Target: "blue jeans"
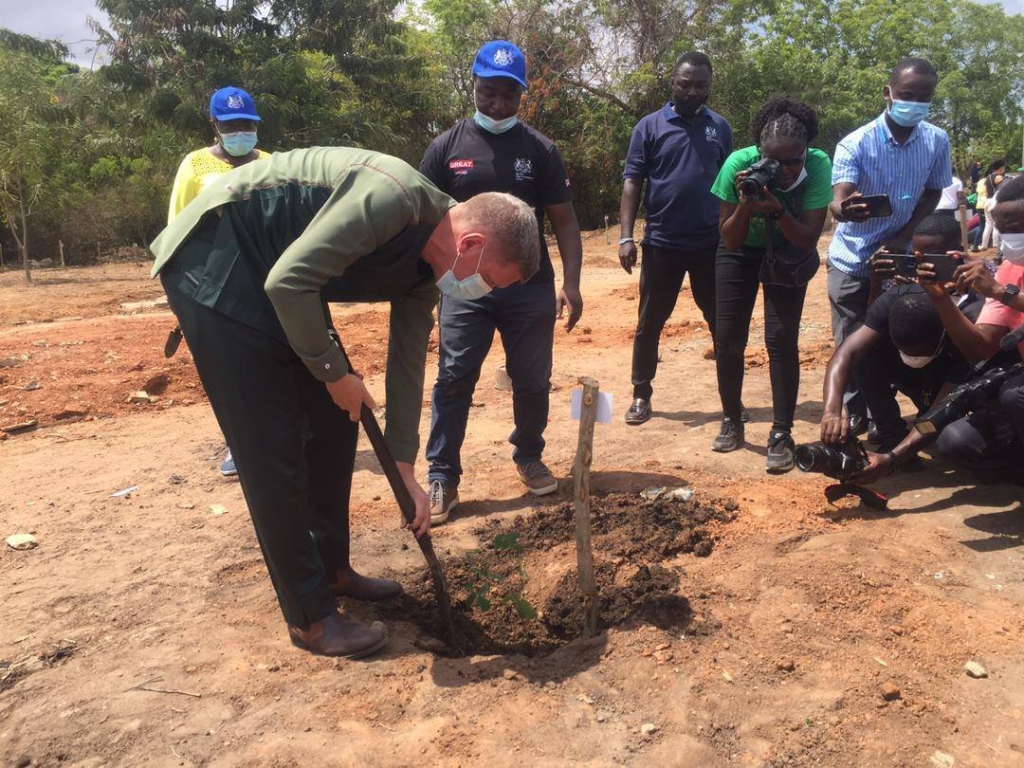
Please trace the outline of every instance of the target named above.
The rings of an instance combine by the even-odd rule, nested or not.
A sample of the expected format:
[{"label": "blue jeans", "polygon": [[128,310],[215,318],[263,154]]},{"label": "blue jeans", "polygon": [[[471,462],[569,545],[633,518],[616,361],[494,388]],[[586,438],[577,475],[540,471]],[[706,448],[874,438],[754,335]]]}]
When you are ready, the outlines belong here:
[{"label": "blue jeans", "polygon": [[545,443],[543,437],[549,414],[549,395],[555,315],[555,297],[552,283],[530,283],[495,290],[481,299],[472,301],[442,297],[439,308],[439,371],[432,398],[432,423],[426,450],[430,479],[457,488],[462,471],[460,456],[473,394],[496,329],[500,334],[506,357],[506,368],[513,385],[514,430],[509,438],[514,447],[513,460],[519,465],[541,459]]}]

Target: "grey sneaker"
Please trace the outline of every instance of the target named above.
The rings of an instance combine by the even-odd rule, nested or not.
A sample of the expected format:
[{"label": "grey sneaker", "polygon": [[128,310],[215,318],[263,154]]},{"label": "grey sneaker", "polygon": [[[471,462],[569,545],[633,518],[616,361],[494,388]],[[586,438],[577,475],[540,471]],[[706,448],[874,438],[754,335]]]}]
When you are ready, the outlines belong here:
[{"label": "grey sneaker", "polygon": [[431,525],[438,525],[447,521],[451,512],[459,503],[459,498],[457,488],[445,485],[439,481],[432,481],[429,486],[428,494],[430,505]]},{"label": "grey sneaker", "polygon": [[720,433],[713,442],[712,446],[712,450],[716,452],[731,452],[739,449],[744,445],[745,437],[745,430],[742,421],[736,421],[726,416],[722,421]]},{"label": "grey sneaker", "polygon": [[221,464],[219,470],[222,475],[226,477],[232,477],[237,476],[237,471],[234,459],[230,450],[229,449],[225,458]]},{"label": "grey sneaker", "polygon": [[795,444],[789,432],[775,431],[770,434],[768,442],[768,450],[766,462],[766,472],[774,474],[780,474],[790,471],[794,466]]},{"label": "grey sneaker", "polygon": [[538,460],[517,465],[517,471],[521,479],[527,486],[530,493],[537,496],[541,496],[553,493],[558,490],[558,481],[543,462]]}]

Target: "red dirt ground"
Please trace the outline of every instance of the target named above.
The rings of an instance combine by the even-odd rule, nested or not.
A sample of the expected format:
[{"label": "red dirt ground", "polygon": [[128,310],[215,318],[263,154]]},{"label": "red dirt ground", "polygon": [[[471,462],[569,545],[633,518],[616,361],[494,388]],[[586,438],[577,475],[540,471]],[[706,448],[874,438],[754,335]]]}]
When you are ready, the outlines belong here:
[{"label": "red dirt ground", "polygon": [[[684,631],[670,631],[638,621],[617,625],[594,640],[572,642],[547,655],[436,658],[413,645],[420,631],[410,622],[388,617],[391,641],[385,652],[364,662],[336,662],[303,654],[289,645],[237,483],[216,474],[223,444],[185,348],[168,362],[161,351],[174,317],[165,311],[123,316],[119,305],[161,296],[144,263],[40,272],[29,288],[18,273],[0,274],[0,361],[15,360],[0,370],[0,427],[35,418],[38,428],[0,441],[0,535],[34,532],[39,548],[22,552],[0,545],[0,759],[3,765],[368,765],[1001,766],[1024,765],[1024,525],[1019,488],[979,486],[936,461],[880,484],[892,496],[891,513],[875,513],[848,502],[836,510],[823,501],[823,478],[796,474],[772,479],[762,470],[771,409],[760,321],[756,312],[747,367],[748,449],[723,456],[709,451],[719,416],[710,339],[686,289],[663,340],[652,422],[634,429],[621,422],[630,394],[629,365],[638,278],[621,272],[602,232],[586,240],[585,314],[578,332],[557,332],[547,459],[558,475],[568,476],[579,426],[568,415],[569,393],[580,375],[594,376],[615,398],[613,423],[597,427],[593,481],[597,492],[637,493],[651,485],[688,486],[701,500],[735,499],[735,520],[715,524],[710,556],[678,555],[660,564],[679,570],[678,592],[694,612]],[[474,532],[483,525],[565,502],[569,491],[538,501],[523,494],[510,461],[511,397],[491,385],[502,355],[497,344],[484,367],[464,451],[463,506],[435,535],[441,558],[453,558],[485,543]],[[360,445],[352,509],[354,563],[366,572],[389,573],[412,585],[424,570],[367,445]],[[822,371],[830,352],[824,269],[810,286],[801,343],[804,364],[795,437],[810,441],[817,433]],[[346,345],[373,391],[380,394],[386,309],[361,306],[335,309]],[[545,594],[575,563],[569,543],[527,554],[527,599]],[[129,405],[129,394],[148,386],[156,402]],[[964,663],[983,663],[987,679],[969,678]],[[374,608],[351,604],[344,611],[369,620]],[[139,490],[115,499],[110,494],[132,485]]]}]

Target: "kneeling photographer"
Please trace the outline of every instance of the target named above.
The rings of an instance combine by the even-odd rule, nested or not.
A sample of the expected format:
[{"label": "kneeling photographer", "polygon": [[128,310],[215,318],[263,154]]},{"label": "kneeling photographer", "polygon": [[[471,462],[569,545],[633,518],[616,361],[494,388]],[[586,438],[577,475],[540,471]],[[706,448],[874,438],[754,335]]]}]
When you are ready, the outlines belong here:
[{"label": "kneeling photographer", "polygon": [[[843,393],[855,372],[876,426],[879,451],[883,456],[899,447],[895,454],[908,463],[928,440],[909,432],[895,395],[901,391],[923,413],[942,397],[973,374],[973,367],[945,334],[943,324],[926,291],[929,284],[945,294],[946,290],[932,278],[933,261],[940,263],[945,277],[952,277],[956,259],[946,253],[961,250],[959,223],[948,217],[933,214],[923,220],[913,235],[914,256],[880,253],[871,261],[873,285],[894,277],[901,283],[885,290],[870,306],[863,325],[848,337],[833,354],[826,370],[824,386],[824,410],[821,427],[821,441],[835,446],[848,440],[848,421],[842,415]],[[979,316],[984,300],[971,293],[950,300],[954,309],[970,323]],[[908,274],[923,274],[920,285],[908,282]]]},{"label": "kneeling photographer", "polygon": [[[999,350],[1016,344],[1018,353],[1024,357],[1024,240],[1024,175],[1005,181],[999,189],[995,205],[989,213],[1002,236],[1003,262],[994,276],[983,261],[969,264],[956,269],[955,282],[958,291],[972,290],[986,299],[976,323],[966,322],[944,292],[929,288],[929,295],[942,319],[949,336],[972,362],[988,360]],[[989,400],[982,408],[974,401],[957,405],[973,411],[946,426],[940,434],[937,447],[941,456],[956,465],[1019,482],[1021,461],[1024,457],[1024,373],[988,377],[993,385],[982,390]]]},{"label": "kneeling photographer", "polygon": [[786,472],[794,466],[794,445],[791,435],[799,385],[798,335],[807,284],[820,266],[816,246],[831,198],[831,164],[826,153],[808,146],[818,133],[818,118],[812,107],[790,98],[774,98],[763,104],[750,126],[755,145],[735,151],[726,159],[711,192],[722,200],[719,225],[721,240],[716,257],[716,359],[718,383],[724,418],[711,450],[719,452],[735,451],[744,445],[744,426],[741,420],[744,354],[759,285],[763,285],[765,343],[769,356],[774,418],[768,439],[767,472]]}]

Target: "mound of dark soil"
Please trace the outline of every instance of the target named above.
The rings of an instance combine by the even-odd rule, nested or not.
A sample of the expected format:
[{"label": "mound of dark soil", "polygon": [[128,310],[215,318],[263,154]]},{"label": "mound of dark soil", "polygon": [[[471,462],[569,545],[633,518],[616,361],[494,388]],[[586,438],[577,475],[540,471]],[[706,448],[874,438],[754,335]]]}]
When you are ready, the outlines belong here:
[{"label": "mound of dark soil", "polygon": [[[454,607],[457,651],[472,654],[546,653],[583,635],[583,602],[577,585],[574,510],[571,502],[507,521],[489,523],[477,531],[484,546],[443,564]],[[679,571],[662,563],[681,554],[710,555],[715,541],[709,524],[731,521],[735,505],[675,500],[645,500],[635,495],[615,494],[592,499],[592,533],[600,607],[600,628],[648,622],[663,629],[684,630],[693,616],[687,598],[678,593]],[[386,618],[414,623],[428,636],[443,637],[436,613],[429,574],[425,570],[403,598],[384,609]],[[529,572],[556,568],[562,562],[564,574],[546,589]]]}]

